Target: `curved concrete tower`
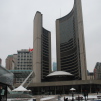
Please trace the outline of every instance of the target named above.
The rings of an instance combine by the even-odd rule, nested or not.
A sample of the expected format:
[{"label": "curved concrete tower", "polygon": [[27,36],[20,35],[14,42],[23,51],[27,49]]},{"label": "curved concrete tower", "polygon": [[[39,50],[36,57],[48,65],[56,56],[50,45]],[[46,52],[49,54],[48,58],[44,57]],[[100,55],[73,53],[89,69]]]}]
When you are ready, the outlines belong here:
[{"label": "curved concrete tower", "polygon": [[38,83],[44,81],[46,76],[50,73],[51,69],[51,33],[47,30],[42,27],[42,14],[40,12],[36,12],[36,14],[34,18],[34,22],[32,23],[34,23],[33,34],[34,34],[33,41],[33,49],[34,47],[33,55],[33,69],[35,74],[35,78],[33,79],[34,83]]},{"label": "curved concrete tower", "polygon": [[80,79],[85,80],[87,79],[86,60],[85,50],[84,33],[83,24],[82,13],[81,0],[74,0],[74,6],[70,13],[63,17],[56,20],[56,38],[57,54],[57,69],[60,70],[69,72],[74,75],[75,79],[82,80]]}]

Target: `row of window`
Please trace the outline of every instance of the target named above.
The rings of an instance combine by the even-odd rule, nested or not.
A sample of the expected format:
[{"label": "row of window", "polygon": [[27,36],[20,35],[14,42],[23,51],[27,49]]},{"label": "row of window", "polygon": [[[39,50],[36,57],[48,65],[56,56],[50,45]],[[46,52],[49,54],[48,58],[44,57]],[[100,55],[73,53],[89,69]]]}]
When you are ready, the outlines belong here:
[{"label": "row of window", "polygon": [[31,57],[33,56],[24,56],[26,55],[22,56],[24,55],[20,55],[17,57],[28,57],[26,58]]},{"label": "row of window", "polygon": [[22,62],[17,62],[20,63],[31,64],[33,62],[26,62],[22,61],[24,62],[20,61]]},{"label": "row of window", "polygon": [[18,58],[18,60],[32,60],[32,58]]},{"label": "row of window", "polygon": [[78,61],[77,60],[71,61],[70,61],[66,60],[68,61],[63,61],[62,60],[61,65],[67,65],[68,63],[68,65],[77,63]]},{"label": "row of window", "polygon": [[16,68],[19,70],[32,70],[32,68]]},{"label": "row of window", "polygon": [[19,67],[29,67],[27,66],[32,67],[32,65],[31,65],[16,65]]},{"label": "row of window", "polygon": [[49,44],[48,40],[42,40],[42,43],[48,45]]},{"label": "row of window", "polygon": [[48,39],[48,36],[43,35],[42,38],[44,39]]}]

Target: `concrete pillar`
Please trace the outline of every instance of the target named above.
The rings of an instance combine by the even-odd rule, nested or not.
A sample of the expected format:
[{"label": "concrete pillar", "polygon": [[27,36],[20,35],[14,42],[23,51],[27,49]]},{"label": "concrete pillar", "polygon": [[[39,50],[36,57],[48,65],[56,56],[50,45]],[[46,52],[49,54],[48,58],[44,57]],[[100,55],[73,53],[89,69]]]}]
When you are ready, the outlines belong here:
[{"label": "concrete pillar", "polygon": [[81,86],[81,94],[82,92],[82,84]]},{"label": "concrete pillar", "polygon": [[63,92],[61,93],[65,93],[64,90],[64,85],[63,87]]},{"label": "concrete pillar", "polygon": [[90,94],[91,92],[91,84],[90,86]]},{"label": "concrete pillar", "polygon": [[56,85],[55,87],[55,96],[56,94]]}]

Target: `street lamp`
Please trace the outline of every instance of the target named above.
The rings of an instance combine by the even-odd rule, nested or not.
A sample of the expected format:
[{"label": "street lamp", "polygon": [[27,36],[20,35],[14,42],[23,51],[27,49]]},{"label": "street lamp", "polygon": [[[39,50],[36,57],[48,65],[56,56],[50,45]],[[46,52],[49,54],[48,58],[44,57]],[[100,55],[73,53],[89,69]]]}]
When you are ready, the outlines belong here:
[{"label": "street lamp", "polygon": [[74,88],[69,89],[72,91],[72,101],[74,101],[74,96],[73,91],[77,89]]}]

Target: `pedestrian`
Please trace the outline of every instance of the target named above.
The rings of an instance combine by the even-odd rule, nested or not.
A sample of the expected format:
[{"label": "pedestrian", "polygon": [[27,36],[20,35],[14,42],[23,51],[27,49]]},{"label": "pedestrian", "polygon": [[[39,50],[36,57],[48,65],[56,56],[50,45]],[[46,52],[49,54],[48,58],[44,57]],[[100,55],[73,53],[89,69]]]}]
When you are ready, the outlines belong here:
[{"label": "pedestrian", "polygon": [[2,94],[1,96],[2,90],[2,86],[0,86],[0,101],[2,100]]},{"label": "pedestrian", "polygon": [[97,91],[97,96],[98,94],[98,89]]},{"label": "pedestrian", "polygon": [[86,95],[87,97],[88,100],[88,91]]},{"label": "pedestrian", "polygon": [[0,101],[2,100],[2,97],[0,93]]},{"label": "pedestrian", "polygon": [[85,89],[84,93],[85,101],[86,101],[86,99],[87,93]]},{"label": "pedestrian", "polygon": [[60,100],[60,96],[58,94],[58,100]]},{"label": "pedestrian", "polygon": [[78,101],[80,101],[80,96],[78,94]]},{"label": "pedestrian", "polygon": [[65,98],[64,96],[64,101],[66,101]]},{"label": "pedestrian", "polygon": [[68,98],[66,98],[66,101],[68,101]]}]

